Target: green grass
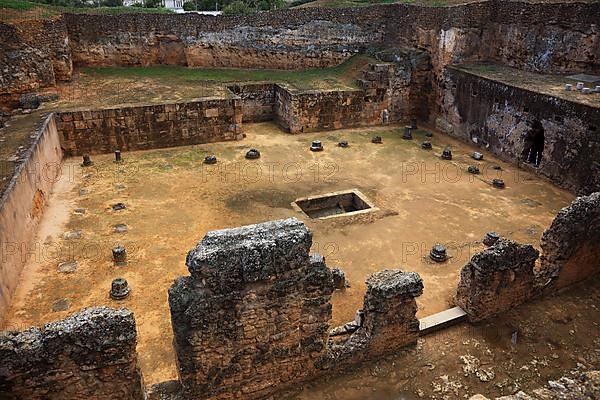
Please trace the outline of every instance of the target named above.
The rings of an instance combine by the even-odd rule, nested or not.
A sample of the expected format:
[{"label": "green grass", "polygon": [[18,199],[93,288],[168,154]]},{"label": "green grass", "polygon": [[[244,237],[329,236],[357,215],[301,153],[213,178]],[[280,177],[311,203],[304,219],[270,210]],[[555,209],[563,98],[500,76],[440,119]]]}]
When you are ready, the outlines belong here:
[{"label": "green grass", "polygon": [[341,85],[355,87],[356,71],[362,68],[367,63],[369,59],[363,56],[355,56],[339,66],[320,69],[311,69],[300,71],[239,69],[199,69],[171,66],[130,67],[124,68],[116,67],[84,68],[83,72],[93,77],[108,78],[146,78],[172,80],[199,81],[231,82],[264,81],[286,83],[300,89],[307,89],[331,86],[335,87]]},{"label": "green grass", "polygon": [[39,4],[20,0],[0,0],[0,8],[5,8],[19,10],[28,10],[34,7],[39,6]]},{"label": "green grass", "polygon": [[136,13],[172,13],[172,11],[164,8],[153,9],[149,8],[125,7],[99,7],[95,8],[89,7],[68,7],[56,6],[22,0],[0,0],[0,20],[7,21],[18,19],[42,19],[56,17],[63,13],[90,14],[113,14]]}]

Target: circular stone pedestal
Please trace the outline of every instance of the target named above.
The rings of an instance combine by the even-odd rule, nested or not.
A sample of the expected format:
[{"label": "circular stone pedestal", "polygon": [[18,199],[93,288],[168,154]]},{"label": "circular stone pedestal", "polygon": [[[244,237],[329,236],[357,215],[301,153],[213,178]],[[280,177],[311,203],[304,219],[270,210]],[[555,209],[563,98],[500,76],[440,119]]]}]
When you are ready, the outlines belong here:
[{"label": "circular stone pedestal", "polygon": [[213,164],[217,163],[217,157],[213,155],[209,155],[204,158],[204,163],[207,164]]},{"label": "circular stone pedestal", "polygon": [[447,255],[446,250],[444,246],[440,244],[435,244],[432,248],[429,255],[432,260],[438,262],[442,262],[446,261],[447,257]]},{"label": "circular stone pedestal", "polygon": [[475,166],[469,166],[467,170],[469,173],[474,174],[479,174],[480,172],[479,168]]},{"label": "circular stone pedestal", "polygon": [[338,144],[339,147],[343,148],[347,148],[349,145],[347,141],[340,141]]},{"label": "circular stone pedestal", "polygon": [[505,188],[505,184],[503,180],[501,179],[493,179],[492,184],[495,187],[501,189]]},{"label": "circular stone pedestal", "polygon": [[85,167],[93,165],[93,160],[92,162],[91,158],[89,154],[85,154],[84,153],[83,158],[82,166]]},{"label": "circular stone pedestal", "polygon": [[452,153],[450,148],[445,148],[442,153],[441,156],[442,159],[447,160],[452,160]]},{"label": "circular stone pedestal", "polygon": [[130,287],[128,285],[127,281],[123,278],[117,278],[112,281],[110,292],[110,297],[115,300],[121,300],[125,298],[129,295],[130,291]]},{"label": "circular stone pedestal", "polygon": [[432,145],[430,141],[425,141],[421,143],[421,148],[426,150],[430,150],[432,149]]},{"label": "circular stone pedestal", "polygon": [[321,142],[322,141],[316,140],[311,142],[310,150],[314,152],[323,151],[323,146]]},{"label": "circular stone pedestal", "polygon": [[260,158],[260,154],[259,150],[255,149],[251,149],[245,154],[246,159],[256,159]]},{"label": "circular stone pedestal", "polygon": [[487,232],[483,239],[483,244],[485,244],[487,246],[492,246],[500,237],[498,233],[491,231],[492,232]]},{"label": "circular stone pedestal", "polygon": [[112,250],[113,262],[114,260],[115,265],[123,266],[127,264],[127,253],[124,247],[120,245],[115,247]]},{"label": "circular stone pedestal", "polygon": [[372,138],[371,142],[375,144],[382,144],[382,138],[380,136],[376,136]]}]

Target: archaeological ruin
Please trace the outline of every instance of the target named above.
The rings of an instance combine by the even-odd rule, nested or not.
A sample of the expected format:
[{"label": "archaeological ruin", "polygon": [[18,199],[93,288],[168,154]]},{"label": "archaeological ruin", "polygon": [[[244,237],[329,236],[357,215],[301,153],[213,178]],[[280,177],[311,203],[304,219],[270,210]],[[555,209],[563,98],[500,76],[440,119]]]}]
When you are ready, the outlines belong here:
[{"label": "archaeological ruin", "polygon": [[0,16],[0,400],[129,399],[133,400],[324,399],[600,399],[600,2],[593,0],[468,1],[328,2],[289,2],[281,9],[238,15],[210,15],[198,12],[155,13],[122,6],[112,13],[59,11],[48,15],[13,10]]}]

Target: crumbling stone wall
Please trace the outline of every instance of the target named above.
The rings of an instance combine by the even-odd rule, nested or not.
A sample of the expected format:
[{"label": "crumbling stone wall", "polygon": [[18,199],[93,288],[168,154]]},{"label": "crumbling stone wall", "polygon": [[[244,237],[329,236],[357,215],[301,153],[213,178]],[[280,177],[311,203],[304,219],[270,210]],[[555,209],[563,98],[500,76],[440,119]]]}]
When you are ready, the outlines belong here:
[{"label": "crumbling stone wall", "polygon": [[182,397],[204,399],[263,398],[324,373],[336,372],[358,362],[377,358],[398,348],[416,342],[419,329],[414,298],[422,293],[423,285],[418,274],[392,270],[375,273],[368,280],[363,313],[364,317],[351,335],[328,342],[333,279],[323,257],[316,254],[309,256],[313,237],[304,224],[294,218],[210,232],[188,254],[186,262],[191,276],[178,278],[169,290],[169,301]]},{"label": "crumbling stone wall", "polygon": [[547,280],[541,283],[549,290],[559,289],[589,277],[600,272],[600,263],[598,255],[600,251],[600,191],[587,196],[579,197],[558,213],[551,225],[543,234],[541,240],[542,255],[541,260],[541,268],[542,274]]},{"label": "crumbling stone wall", "polygon": [[330,338],[328,349],[328,356],[325,362],[328,368],[341,369],[357,364],[365,360],[375,359],[407,345],[416,343],[419,333],[419,322],[416,317],[417,307],[415,298],[421,295],[423,290],[423,281],[416,272],[404,272],[400,270],[384,270],[372,274],[367,280],[367,291],[365,295],[363,309],[358,312],[356,320],[336,329],[342,331],[341,335]]},{"label": "crumbling stone wall", "polygon": [[185,395],[191,398],[246,399],[262,398],[289,384],[301,381],[314,374],[315,368],[325,351],[331,313],[330,297],[333,290],[331,272],[323,263],[312,263],[309,257],[312,235],[302,222],[294,218],[238,228],[209,232],[188,255],[186,260],[191,276],[178,278],[169,290],[169,298],[179,376]]},{"label": "crumbling stone wall", "polygon": [[9,110],[18,107],[19,96],[24,93],[35,91],[41,88],[54,86],[58,80],[71,80],[72,70],[71,55],[65,21],[61,18],[53,20],[28,21],[14,24],[0,23],[0,110]]},{"label": "crumbling stone wall", "polygon": [[239,139],[241,134],[242,114],[238,99],[222,99],[210,99],[180,103],[126,107],[93,111],[82,111],[62,112],[56,114],[57,127],[63,138],[63,145],[66,155],[79,155],[85,153],[109,153],[116,150],[140,150]]},{"label": "crumbling stone wall", "polygon": [[529,300],[534,295],[535,278],[533,268],[539,252],[530,245],[522,245],[507,239],[500,239],[492,246],[474,255],[469,262],[462,268],[456,296],[456,304],[466,312],[470,321],[474,322],[482,320],[512,308]]},{"label": "crumbling stone wall", "polygon": [[600,109],[580,103],[573,102],[508,85],[472,74],[456,68],[449,67],[445,76],[443,96],[439,100],[439,107],[436,122],[437,127],[446,133],[486,148],[502,158],[517,164],[522,163],[527,157],[527,138],[535,122],[543,127],[544,147],[540,164],[536,171],[552,180],[556,184],[567,189],[584,194],[600,190],[600,164],[595,161],[600,159],[600,142],[597,138],[600,127]]},{"label": "crumbling stone wall", "polygon": [[71,400],[92,399],[113,400],[141,400],[145,398],[141,374],[137,366],[135,321],[132,312],[124,309],[116,310],[104,307],[86,309],[63,320],[47,324],[41,328],[31,328],[22,332],[4,332],[0,334],[0,398],[12,400]]},{"label": "crumbling stone wall", "polygon": [[34,240],[36,229],[42,217],[45,205],[60,172],[61,162],[63,156],[60,145],[60,137],[53,118],[49,115],[41,123],[33,134],[34,138],[31,146],[22,157],[8,186],[0,195],[0,323],[9,308],[12,297],[17,287],[22,270],[35,245]]}]

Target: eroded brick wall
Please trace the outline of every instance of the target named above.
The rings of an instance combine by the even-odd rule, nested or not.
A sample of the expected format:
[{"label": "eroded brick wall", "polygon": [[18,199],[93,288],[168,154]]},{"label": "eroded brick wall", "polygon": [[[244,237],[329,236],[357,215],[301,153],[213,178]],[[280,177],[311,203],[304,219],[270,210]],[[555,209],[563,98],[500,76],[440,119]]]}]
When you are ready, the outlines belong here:
[{"label": "eroded brick wall", "polygon": [[145,400],[142,378],[137,365],[135,320],[132,313],[126,309],[116,310],[104,307],[86,309],[63,320],[47,324],[40,328],[32,328],[22,332],[0,332],[0,398],[12,400],[76,400],[87,399],[110,400]]},{"label": "eroded brick wall", "polygon": [[78,111],[57,113],[55,117],[58,129],[63,138],[63,147],[67,155],[80,155],[84,153],[108,153],[118,150],[140,150],[169,147],[239,139],[241,134],[242,114],[238,99],[222,99],[211,99],[181,103],[127,107],[92,111]]},{"label": "eroded brick wall", "polygon": [[600,259],[598,255],[600,251],[600,191],[587,196],[579,197],[559,212],[548,229],[543,233],[541,241],[542,254],[541,259],[541,269],[544,282],[540,282],[549,290],[559,289],[590,277],[600,272]]},{"label": "eroded brick wall", "polygon": [[527,301],[533,296],[535,284],[534,264],[540,253],[530,245],[522,245],[507,239],[500,239],[492,246],[474,255],[469,262],[461,269],[456,298],[456,304],[466,312],[470,321],[476,322],[485,319],[512,308]]},{"label": "eroded brick wall", "polygon": [[600,142],[597,138],[600,127],[600,109],[577,102],[573,102],[551,96],[533,92],[487,79],[455,68],[448,68],[445,76],[443,96],[439,98],[436,124],[438,128],[446,133],[486,148],[502,158],[513,163],[523,163],[527,158],[528,142],[534,123],[539,124],[543,129],[544,147],[537,172],[551,179],[555,184],[575,192],[585,194],[600,190],[600,164],[594,161],[600,159]]}]

